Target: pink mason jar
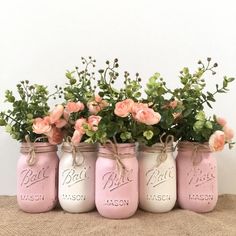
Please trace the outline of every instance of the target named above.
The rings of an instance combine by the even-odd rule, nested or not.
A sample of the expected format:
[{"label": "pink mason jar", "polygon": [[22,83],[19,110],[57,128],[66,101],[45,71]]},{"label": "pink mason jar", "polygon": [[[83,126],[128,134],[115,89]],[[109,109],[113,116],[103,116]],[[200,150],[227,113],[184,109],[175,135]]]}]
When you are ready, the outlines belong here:
[{"label": "pink mason jar", "polygon": [[39,213],[49,211],[54,208],[57,203],[57,182],[58,166],[59,160],[56,152],[57,150],[57,146],[46,143],[36,142],[38,143],[22,143],[21,148],[21,155],[18,161],[17,166],[17,201],[20,209],[26,212],[33,213]]},{"label": "pink mason jar", "polygon": [[181,208],[191,210],[197,212],[208,212],[213,210],[216,205],[218,198],[217,175],[217,163],[215,157],[213,157],[209,147],[208,142],[203,144],[191,142],[180,142],[178,146],[178,154],[176,160],[177,165],[178,193],[178,202]]},{"label": "pink mason jar", "polygon": [[136,212],[138,205],[138,162],[136,158],[136,153],[135,144],[113,144],[111,143],[104,146],[99,146],[98,158],[96,162],[96,172],[95,195],[95,202],[98,212],[103,216],[109,218],[116,219],[127,218],[131,216]]}]

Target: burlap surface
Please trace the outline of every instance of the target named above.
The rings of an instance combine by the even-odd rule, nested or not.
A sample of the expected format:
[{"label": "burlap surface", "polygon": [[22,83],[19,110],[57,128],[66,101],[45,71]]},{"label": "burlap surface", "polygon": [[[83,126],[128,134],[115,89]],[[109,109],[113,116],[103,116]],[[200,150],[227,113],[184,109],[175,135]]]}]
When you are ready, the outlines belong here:
[{"label": "burlap surface", "polygon": [[99,236],[100,235],[117,236],[162,235],[166,235],[170,236],[175,235],[182,235],[221,236],[227,236],[229,235],[236,236],[236,195],[224,195],[220,197],[216,208],[213,212],[204,214],[199,214],[189,211],[177,209],[165,214],[152,214],[139,210],[132,218],[124,220],[111,220],[103,218],[95,211],[84,214],[72,214],[66,213],[59,209],[46,213],[38,214],[28,214],[19,210],[17,206],[15,197],[1,196],[0,199],[0,235],[8,236],[13,235],[22,235],[26,236],[37,235],[91,235]]}]

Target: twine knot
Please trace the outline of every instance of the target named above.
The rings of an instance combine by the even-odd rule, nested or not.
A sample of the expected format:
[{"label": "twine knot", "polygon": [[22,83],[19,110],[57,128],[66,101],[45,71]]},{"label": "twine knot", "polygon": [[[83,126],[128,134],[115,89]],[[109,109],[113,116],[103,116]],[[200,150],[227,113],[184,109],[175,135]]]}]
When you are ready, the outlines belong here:
[{"label": "twine knot", "polygon": [[152,169],[157,168],[164,162],[165,162],[168,156],[167,152],[173,152],[173,148],[174,136],[172,135],[168,135],[165,140],[164,142],[163,139],[163,138],[166,133],[163,133],[160,137],[160,143],[154,144],[154,145],[150,147],[143,145],[140,148],[141,151],[144,151],[150,153],[157,153],[156,159],[156,163],[154,167]]},{"label": "twine knot", "polygon": [[193,166],[197,166],[202,160],[202,153],[209,153],[211,152],[209,147],[208,143],[204,143],[190,142],[180,142],[178,145],[178,150],[181,151],[192,151],[191,157],[193,164]]},{"label": "twine knot", "polygon": [[102,157],[110,159],[115,160],[116,164],[116,169],[119,175],[119,176],[123,176],[123,175],[127,169],[125,165],[122,160],[123,159],[128,158],[132,158],[135,156],[131,154],[133,153],[127,153],[123,154],[119,153],[117,143],[115,139],[114,140],[114,144],[111,140],[107,140],[107,141],[104,145],[104,147],[108,149],[110,152],[111,153],[106,153],[99,151]]},{"label": "twine knot", "polygon": [[[85,159],[84,160],[84,155],[82,153],[79,149],[78,146],[74,145],[72,141],[71,142],[71,137],[67,137],[67,139],[65,143],[63,143],[62,147],[62,151],[70,153],[72,153],[72,165],[73,167],[80,166],[84,163]],[[82,161],[79,162],[78,158],[76,157],[78,156],[82,158]]]},{"label": "twine knot", "polygon": [[57,147],[54,145],[50,145],[50,144],[46,146],[35,146],[35,143],[40,140],[46,138],[44,136],[36,138],[34,142],[31,142],[30,139],[29,135],[26,135],[25,137],[26,145],[22,145],[21,149],[21,153],[26,154],[28,155],[27,162],[27,163],[29,166],[33,166],[36,162],[36,153],[53,152],[57,151]]}]

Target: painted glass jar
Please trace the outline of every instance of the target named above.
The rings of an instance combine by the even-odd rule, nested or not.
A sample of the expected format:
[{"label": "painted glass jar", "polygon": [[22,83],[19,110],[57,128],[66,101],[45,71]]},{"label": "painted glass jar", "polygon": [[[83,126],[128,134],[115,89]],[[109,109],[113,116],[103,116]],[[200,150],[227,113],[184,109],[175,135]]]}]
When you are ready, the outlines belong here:
[{"label": "painted glass jar", "polygon": [[56,152],[57,150],[57,146],[46,143],[37,142],[35,143],[27,143],[21,143],[21,155],[18,161],[17,166],[17,201],[19,206],[23,211],[31,213],[39,213],[48,211],[54,208],[57,203],[57,184],[58,164],[59,160]]},{"label": "painted glass jar", "polygon": [[158,143],[150,147],[146,146],[140,145],[139,151],[139,204],[140,208],[147,211],[156,213],[161,212],[167,212],[171,210],[174,206],[176,202],[176,167],[175,160],[173,154],[173,142],[165,144],[166,143]]},{"label": "painted glass jar", "polygon": [[217,175],[217,163],[215,157],[213,157],[209,147],[208,142],[203,144],[191,142],[180,142],[178,146],[178,153],[176,161],[177,162],[178,196],[178,202],[181,208],[191,210],[197,212],[208,212],[213,210],[216,205],[218,198]]},{"label": "painted glass jar", "polygon": [[136,212],[138,205],[138,162],[136,158],[136,151],[135,144],[125,143],[127,144],[116,144],[110,143],[104,146],[99,145],[99,149],[98,158],[96,164],[96,168],[95,201],[98,212],[104,217],[116,219],[127,218],[131,216]]},{"label": "painted glass jar", "polygon": [[61,206],[64,210],[72,213],[76,213],[87,212],[95,208],[95,166],[97,155],[97,149],[95,144],[81,143],[75,147],[72,143],[65,142],[62,146],[62,156],[60,160],[59,167],[59,201]]}]

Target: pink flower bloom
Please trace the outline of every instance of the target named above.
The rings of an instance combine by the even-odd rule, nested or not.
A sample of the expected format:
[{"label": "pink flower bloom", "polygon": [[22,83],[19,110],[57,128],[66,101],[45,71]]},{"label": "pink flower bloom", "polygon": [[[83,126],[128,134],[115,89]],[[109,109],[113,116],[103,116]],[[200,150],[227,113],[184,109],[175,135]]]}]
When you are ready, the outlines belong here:
[{"label": "pink flower bloom", "polygon": [[101,116],[97,116],[93,115],[88,118],[88,122],[89,128],[93,131],[97,131],[98,129],[98,125],[100,121],[102,118]]},{"label": "pink flower bloom", "polygon": [[138,122],[143,123],[147,125],[152,125],[156,124],[160,122],[161,116],[158,112],[154,112],[154,110],[150,108],[143,108],[145,109],[140,109],[137,113],[135,117],[135,118]]},{"label": "pink flower bloom", "polygon": [[126,99],[126,100],[119,102],[116,103],[114,112],[117,116],[122,117],[126,117],[130,114],[132,110],[132,106],[134,105],[134,101],[131,99]]},{"label": "pink flower bloom", "polygon": [[220,117],[217,117],[216,119],[217,123],[223,127],[225,126],[227,122],[224,118]]},{"label": "pink flower bloom", "polygon": [[34,118],[33,127],[33,132],[37,134],[46,134],[50,132],[51,130],[51,126],[48,119],[36,118],[35,120]]},{"label": "pink flower bloom", "polygon": [[85,130],[83,126],[83,125],[87,124],[87,122],[85,118],[81,118],[77,120],[76,119],[75,126],[75,130],[79,131],[81,134],[85,134]]},{"label": "pink flower bloom", "polygon": [[59,119],[59,120],[55,122],[55,126],[58,128],[60,128],[64,127],[67,123],[68,122],[64,119]]},{"label": "pink flower bloom", "polygon": [[232,129],[226,125],[223,127],[223,131],[225,135],[225,141],[227,142],[231,142],[234,136],[234,132],[233,129]]},{"label": "pink flower bloom", "polygon": [[142,103],[134,103],[131,110],[132,115],[135,119],[137,112],[138,114],[138,111],[143,109],[148,108],[148,104]]},{"label": "pink flower bloom", "polygon": [[63,134],[61,130],[62,129],[56,128],[58,127],[53,127],[50,133],[50,136],[48,136],[48,140],[50,144],[57,145],[61,143],[62,143],[63,139]]},{"label": "pink flower bloom", "polygon": [[95,102],[100,103],[102,102],[102,98],[98,95],[95,95]]},{"label": "pink flower bloom", "polygon": [[70,120],[69,119],[70,114],[66,111],[64,109],[63,116],[66,121]]},{"label": "pink flower bloom", "polygon": [[88,108],[90,113],[96,115],[101,109],[101,108],[96,101],[90,101],[92,102],[88,102],[87,105]]},{"label": "pink flower bloom", "polygon": [[216,131],[210,136],[209,143],[210,150],[214,152],[215,151],[219,151],[223,150],[225,143],[225,135],[223,131],[218,130]]},{"label": "pink flower bloom", "polygon": [[178,101],[176,100],[174,100],[169,103],[169,107],[172,107],[170,108],[175,109],[177,107],[178,103]]},{"label": "pink flower bloom", "polygon": [[57,105],[50,114],[50,123],[53,124],[60,119],[63,114],[64,110],[64,107],[61,105]]},{"label": "pink flower bloom", "polygon": [[99,104],[99,105],[101,108],[102,109],[110,105],[108,103],[106,100],[102,100]]},{"label": "pink flower bloom", "polygon": [[100,111],[109,105],[106,100],[102,100],[102,98],[98,95],[96,95],[94,99],[96,100],[92,101],[91,101],[87,103],[87,107],[88,107],[90,113],[95,115]]},{"label": "pink flower bloom", "polygon": [[71,113],[78,112],[84,110],[84,105],[83,103],[79,101],[80,102],[68,102],[65,107],[66,112]]},{"label": "pink flower bloom", "polygon": [[75,130],[71,139],[71,140],[74,145],[78,145],[80,143],[83,136],[83,135],[80,131],[76,130]]}]

